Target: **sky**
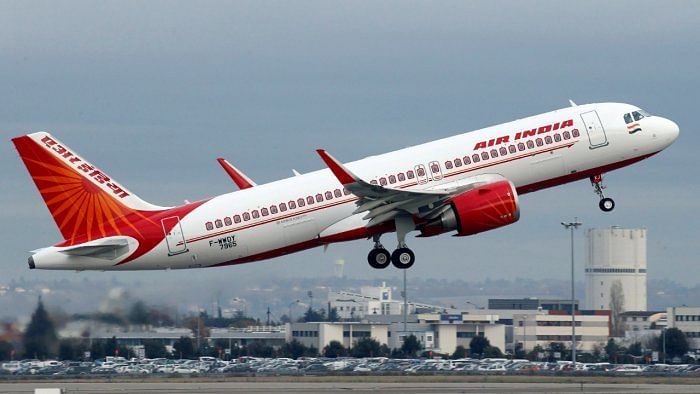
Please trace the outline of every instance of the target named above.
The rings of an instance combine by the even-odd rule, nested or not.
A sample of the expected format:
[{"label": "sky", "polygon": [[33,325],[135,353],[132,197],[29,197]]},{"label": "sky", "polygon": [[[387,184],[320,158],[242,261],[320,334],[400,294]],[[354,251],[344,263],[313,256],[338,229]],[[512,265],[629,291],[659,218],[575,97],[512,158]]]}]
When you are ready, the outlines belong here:
[{"label": "sky", "polygon": [[569,99],[582,103],[615,101],[631,103],[679,123],[681,135],[673,146],[653,158],[606,175],[607,194],[617,202],[614,212],[602,213],[589,182],[583,181],[523,196],[519,223],[473,237],[408,239],[418,258],[409,275],[458,279],[567,278],[569,274],[569,236],[558,223],[578,217],[585,225],[576,235],[578,276],[582,279],[586,228],[616,225],[648,228],[649,277],[695,285],[700,277],[697,201],[700,183],[696,151],[700,142],[693,119],[700,101],[700,2],[615,2],[317,1],[185,2],[169,1],[44,2],[2,1],[0,5],[0,162],[2,173],[0,200],[0,282],[14,278],[103,278],[136,279],[169,289],[195,275],[200,279],[229,277],[232,284],[244,284],[247,278],[331,275],[337,259],[344,259],[346,275],[361,278],[389,278],[398,275],[395,269],[371,270],[365,259],[372,242],[362,240],[299,253],[260,263],[190,271],[120,273],[29,271],[26,262],[30,250],[60,242],[61,237],[9,139],[30,132],[47,130],[149,203],[175,205],[236,190],[214,159],[224,156],[259,184],[324,167],[314,150],[323,146],[344,162],[568,106]]}]

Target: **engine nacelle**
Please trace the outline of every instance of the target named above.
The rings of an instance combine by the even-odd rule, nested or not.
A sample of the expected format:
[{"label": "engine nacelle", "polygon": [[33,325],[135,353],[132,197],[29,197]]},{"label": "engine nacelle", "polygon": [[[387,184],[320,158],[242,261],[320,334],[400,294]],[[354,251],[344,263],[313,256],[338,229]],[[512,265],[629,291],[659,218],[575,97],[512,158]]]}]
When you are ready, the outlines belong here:
[{"label": "engine nacelle", "polygon": [[506,180],[502,180],[475,188],[464,192],[454,197],[450,202],[451,207],[438,218],[421,227],[421,236],[428,237],[457,229],[457,236],[467,236],[490,230],[516,222],[519,218],[519,206],[517,192],[512,183]]}]

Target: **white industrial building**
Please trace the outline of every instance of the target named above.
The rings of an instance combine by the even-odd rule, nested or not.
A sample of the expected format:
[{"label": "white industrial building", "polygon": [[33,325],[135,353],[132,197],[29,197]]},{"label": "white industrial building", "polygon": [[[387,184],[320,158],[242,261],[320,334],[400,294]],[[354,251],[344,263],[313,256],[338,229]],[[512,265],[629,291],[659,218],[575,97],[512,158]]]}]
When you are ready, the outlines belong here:
[{"label": "white industrial building", "polygon": [[646,229],[627,229],[614,226],[610,228],[589,229],[587,234],[588,242],[588,252],[585,270],[585,309],[596,310],[610,310],[611,288],[619,280],[624,298],[623,310],[630,311],[647,311],[647,248]]},{"label": "white industrial building", "polygon": [[[570,315],[554,311],[542,311],[535,313],[529,313],[517,314],[513,316],[513,339],[515,343],[522,343],[524,351],[531,351],[538,345],[546,349],[551,342],[562,342],[570,349],[572,341],[572,319]],[[610,335],[610,316],[609,311],[580,311],[575,315],[577,350],[592,351],[596,346],[604,346]]]},{"label": "white industrial building", "polygon": [[700,307],[687,307],[671,307],[667,308],[667,312],[668,328],[676,328],[682,331],[688,340],[689,348],[695,350],[700,350]]},{"label": "white industrial building", "polygon": [[[328,299],[331,308],[335,308],[339,318],[349,320],[356,320],[364,318],[367,315],[403,315],[403,300],[395,300],[392,296],[392,288],[387,286],[385,282],[382,282],[381,286],[366,286],[361,288],[359,293],[344,291],[329,291]],[[443,307],[436,306],[412,302],[408,302],[408,314],[429,310],[444,309]]]}]

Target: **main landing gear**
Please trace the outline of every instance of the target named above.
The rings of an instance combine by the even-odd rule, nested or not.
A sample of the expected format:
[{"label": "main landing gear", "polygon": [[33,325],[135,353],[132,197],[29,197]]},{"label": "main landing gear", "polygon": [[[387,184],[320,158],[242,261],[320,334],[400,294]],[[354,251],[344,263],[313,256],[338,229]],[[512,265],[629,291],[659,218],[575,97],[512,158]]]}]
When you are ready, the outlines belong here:
[{"label": "main landing gear", "polygon": [[416,229],[411,217],[397,217],[395,220],[398,242],[398,247],[391,255],[382,245],[379,240],[381,235],[372,236],[375,243],[374,248],[368,253],[368,262],[370,266],[376,269],[385,269],[391,262],[397,269],[409,269],[415,262],[415,255],[412,250],[407,247],[405,243],[405,237],[408,232]]},{"label": "main landing gear", "polygon": [[600,197],[599,206],[600,209],[605,212],[611,212],[615,207],[615,203],[613,199],[605,197],[603,191],[606,188],[603,184],[603,178],[602,174],[590,177],[590,180],[596,194]]}]

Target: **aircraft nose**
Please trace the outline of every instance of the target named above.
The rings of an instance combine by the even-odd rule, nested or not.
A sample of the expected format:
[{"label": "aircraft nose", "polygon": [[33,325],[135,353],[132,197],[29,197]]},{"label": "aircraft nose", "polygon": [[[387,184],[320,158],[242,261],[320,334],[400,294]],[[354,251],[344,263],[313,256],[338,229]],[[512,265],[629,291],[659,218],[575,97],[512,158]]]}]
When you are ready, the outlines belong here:
[{"label": "aircraft nose", "polygon": [[669,119],[663,118],[663,121],[661,123],[659,133],[662,137],[667,143],[669,145],[673,143],[677,139],[679,135],[679,126],[674,122]]}]

